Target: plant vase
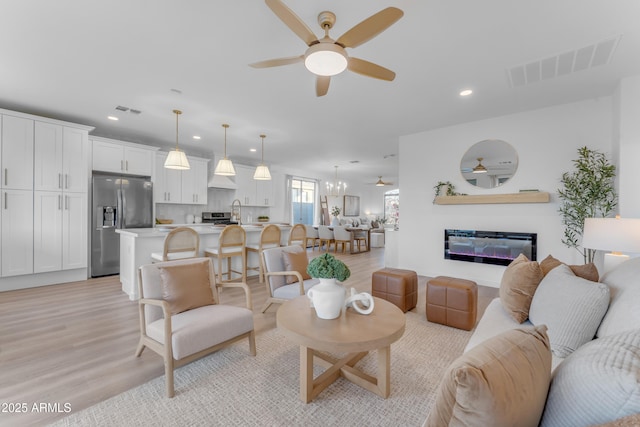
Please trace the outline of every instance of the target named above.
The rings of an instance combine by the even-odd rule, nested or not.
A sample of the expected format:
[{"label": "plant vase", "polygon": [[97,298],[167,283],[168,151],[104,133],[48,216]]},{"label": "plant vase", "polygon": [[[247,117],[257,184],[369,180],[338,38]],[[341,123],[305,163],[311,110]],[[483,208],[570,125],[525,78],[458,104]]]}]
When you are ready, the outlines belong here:
[{"label": "plant vase", "polygon": [[339,317],[345,303],[346,293],[345,288],[337,282],[336,278],[319,278],[320,283],[314,286],[307,291],[307,297],[312,301],[318,317],[322,319],[334,319]]},{"label": "plant vase", "polygon": [[334,216],[331,222],[331,226],[334,227],[339,226],[340,224],[340,219],[339,221],[338,217]]}]

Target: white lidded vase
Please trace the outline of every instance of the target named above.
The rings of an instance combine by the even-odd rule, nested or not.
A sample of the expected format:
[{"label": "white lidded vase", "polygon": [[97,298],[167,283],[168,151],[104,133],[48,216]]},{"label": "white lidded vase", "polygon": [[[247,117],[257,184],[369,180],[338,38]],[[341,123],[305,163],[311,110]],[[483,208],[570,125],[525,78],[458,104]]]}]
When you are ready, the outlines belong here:
[{"label": "white lidded vase", "polygon": [[345,288],[337,282],[335,278],[319,278],[320,283],[314,286],[307,291],[307,297],[312,301],[318,317],[322,319],[334,319],[340,316],[343,307],[345,302],[346,294]]}]

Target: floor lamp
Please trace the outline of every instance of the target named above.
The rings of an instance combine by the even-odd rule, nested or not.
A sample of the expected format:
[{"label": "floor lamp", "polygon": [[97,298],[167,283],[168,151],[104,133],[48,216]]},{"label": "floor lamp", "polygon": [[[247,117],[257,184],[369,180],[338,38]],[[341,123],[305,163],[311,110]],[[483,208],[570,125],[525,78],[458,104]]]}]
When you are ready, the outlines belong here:
[{"label": "floor lamp", "polygon": [[634,218],[589,218],[585,219],[582,246],[585,248],[612,252],[604,254],[603,272],[601,276],[614,268],[621,263],[627,260],[630,257],[621,253],[640,253],[640,219]]}]

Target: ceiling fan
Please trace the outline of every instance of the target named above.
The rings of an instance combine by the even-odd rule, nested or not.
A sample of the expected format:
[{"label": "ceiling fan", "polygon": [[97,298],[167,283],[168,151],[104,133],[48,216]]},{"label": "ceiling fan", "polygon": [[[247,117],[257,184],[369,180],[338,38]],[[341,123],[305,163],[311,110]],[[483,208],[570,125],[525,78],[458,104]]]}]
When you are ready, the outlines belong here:
[{"label": "ceiling fan", "polygon": [[373,185],[381,187],[382,186],[386,186],[393,185],[393,182],[389,182],[385,181],[382,180],[382,176],[378,176],[378,181]]},{"label": "ceiling fan", "polygon": [[318,16],[318,22],[325,33],[324,38],[318,39],[308,26],[289,8],[280,0],[264,0],[268,7],[299,37],[307,44],[308,48],[303,55],[260,61],[249,65],[255,68],[266,68],[304,62],[307,69],[316,75],[316,93],[318,97],[326,95],[328,91],[331,77],[347,69],[362,75],[388,81],[394,80],[395,72],[373,63],[358,58],[350,57],[344,49],[356,47],[370,40],[392,25],[404,15],[400,9],[393,7],[389,7],[371,16],[353,27],[336,40],[329,37],[329,31],[335,23],[336,19],[335,14],[329,11],[323,11]]},{"label": "ceiling fan", "polygon": [[478,164],[473,167],[464,167],[460,170],[464,173],[471,173],[478,174],[492,172],[508,171],[513,170],[513,166],[511,162],[507,162],[503,165],[497,166],[486,166],[481,162],[485,159],[482,157],[477,157]]}]

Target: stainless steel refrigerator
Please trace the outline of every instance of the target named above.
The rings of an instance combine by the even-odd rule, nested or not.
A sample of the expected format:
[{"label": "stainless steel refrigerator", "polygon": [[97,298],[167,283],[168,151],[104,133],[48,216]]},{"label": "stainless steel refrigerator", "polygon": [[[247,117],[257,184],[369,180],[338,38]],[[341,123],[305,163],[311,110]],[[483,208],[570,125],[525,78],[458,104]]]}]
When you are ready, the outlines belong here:
[{"label": "stainless steel refrigerator", "polygon": [[91,264],[91,276],[96,277],[115,274],[119,274],[120,255],[119,234],[115,233],[117,229],[140,228],[148,228],[153,227],[153,203],[152,196],[153,192],[152,183],[149,177],[138,177],[101,174],[94,174],[92,178],[92,241]]}]

